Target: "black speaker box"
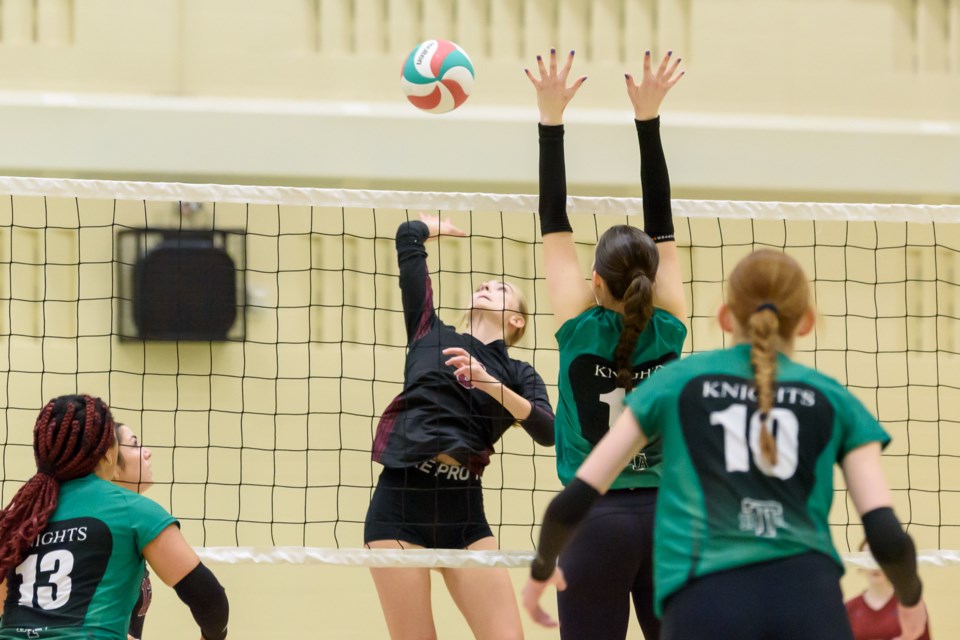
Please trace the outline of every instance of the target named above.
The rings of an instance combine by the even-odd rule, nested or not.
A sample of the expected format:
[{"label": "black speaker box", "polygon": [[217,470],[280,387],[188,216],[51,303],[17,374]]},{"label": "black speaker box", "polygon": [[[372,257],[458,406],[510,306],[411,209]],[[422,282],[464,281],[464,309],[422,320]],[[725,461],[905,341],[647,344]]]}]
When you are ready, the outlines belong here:
[{"label": "black speaker box", "polygon": [[127,336],[148,340],[176,340],[219,341],[237,338],[235,328],[238,323],[238,314],[242,315],[242,304],[238,303],[238,270],[222,232],[177,230],[173,231],[137,230],[142,232],[134,246],[138,248],[128,283],[131,287],[130,296],[133,331]]}]

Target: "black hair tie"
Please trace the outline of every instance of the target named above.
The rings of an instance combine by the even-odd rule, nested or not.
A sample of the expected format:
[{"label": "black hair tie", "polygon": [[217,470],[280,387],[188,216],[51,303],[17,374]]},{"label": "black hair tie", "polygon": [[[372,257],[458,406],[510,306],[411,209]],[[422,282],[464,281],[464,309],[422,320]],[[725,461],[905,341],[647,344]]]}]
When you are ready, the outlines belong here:
[{"label": "black hair tie", "polygon": [[772,311],[775,315],[779,316],[779,311],[777,307],[772,303],[767,302],[759,305],[756,307],[755,312],[759,312],[768,309]]}]

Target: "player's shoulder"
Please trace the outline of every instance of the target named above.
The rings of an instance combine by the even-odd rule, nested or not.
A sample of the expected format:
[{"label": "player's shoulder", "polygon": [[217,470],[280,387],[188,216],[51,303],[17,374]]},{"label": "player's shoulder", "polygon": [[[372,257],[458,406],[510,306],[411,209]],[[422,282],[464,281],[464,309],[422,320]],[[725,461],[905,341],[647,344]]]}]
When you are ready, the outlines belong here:
[{"label": "player's shoulder", "polygon": [[670,312],[660,307],[654,307],[653,313],[650,320],[652,326],[662,330],[667,329],[675,331],[680,331],[685,335],[687,331],[686,325],[676,316]]},{"label": "player's shoulder", "polygon": [[781,372],[777,377],[782,380],[789,380],[793,382],[802,382],[829,396],[839,396],[845,398],[851,396],[849,390],[836,378],[813,367],[784,356],[786,365],[781,365]]}]

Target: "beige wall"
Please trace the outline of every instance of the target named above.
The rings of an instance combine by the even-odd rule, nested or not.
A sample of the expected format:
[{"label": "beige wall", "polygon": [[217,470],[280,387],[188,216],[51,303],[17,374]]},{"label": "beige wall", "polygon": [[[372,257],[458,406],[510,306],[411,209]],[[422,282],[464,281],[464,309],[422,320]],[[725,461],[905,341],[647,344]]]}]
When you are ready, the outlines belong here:
[{"label": "beige wall", "polygon": [[[4,0],[0,34],[0,136],[0,171],[16,174],[127,177],[364,187],[531,192],[536,185],[535,97],[521,70],[551,46],[578,50],[578,71],[591,77],[569,112],[569,179],[579,193],[624,195],[637,193],[636,151],[621,75],[638,69],[644,48],[675,50],[689,73],[665,105],[665,131],[676,193],[693,197],[871,201],[956,202],[960,196],[960,7],[957,0],[599,0],[159,0]],[[456,39],[473,57],[478,76],[473,97],[459,112],[443,117],[418,114],[399,94],[398,70],[404,57],[422,38]]]},{"label": "beige wall", "polygon": [[[474,98],[484,104],[528,104],[529,94],[524,84],[505,81],[549,46],[577,50],[583,63],[612,72],[639,62],[645,49],[675,49],[701,79],[675,100],[677,109],[832,115],[955,118],[960,77],[960,8],[955,0],[826,0],[798,3],[787,0],[359,0],[194,0],[187,2],[168,0],[5,0],[0,55],[6,69],[1,84],[10,89],[72,90],[159,94],[281,97],[385,101],[396,98],[398,66],[417,42],[431,37],[457,40],[476,61],[480,80],[491,88]],[[621,106],[619,79],[583,100],[591,106]]]}]

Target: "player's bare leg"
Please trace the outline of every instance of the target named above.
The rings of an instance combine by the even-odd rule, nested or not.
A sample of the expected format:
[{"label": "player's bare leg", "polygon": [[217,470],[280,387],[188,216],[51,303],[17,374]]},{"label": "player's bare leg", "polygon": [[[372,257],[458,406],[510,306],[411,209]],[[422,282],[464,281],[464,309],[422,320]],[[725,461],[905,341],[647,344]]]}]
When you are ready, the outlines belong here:
[{"label": "player's bare leg", "polygon": [[[524,638],[516,596],[507,570],[503,568],[468,568],[454,569],[446,568],[441,570],[449,592],[478,640],[511,640]],[[498,546],[495,538],[491,536],[480,540],[470,545],[469,550],[497,550]]]},{"label": "player's bare leg", "polygon": [[[371,568],[370,571],[374,581],[390,635],[392,640],[436,640],[437,636],[432,613],[430,570],[425,568]],[[366,546],[372,549],[423,549],[420,545],[394,540],[371,541]]]}]

